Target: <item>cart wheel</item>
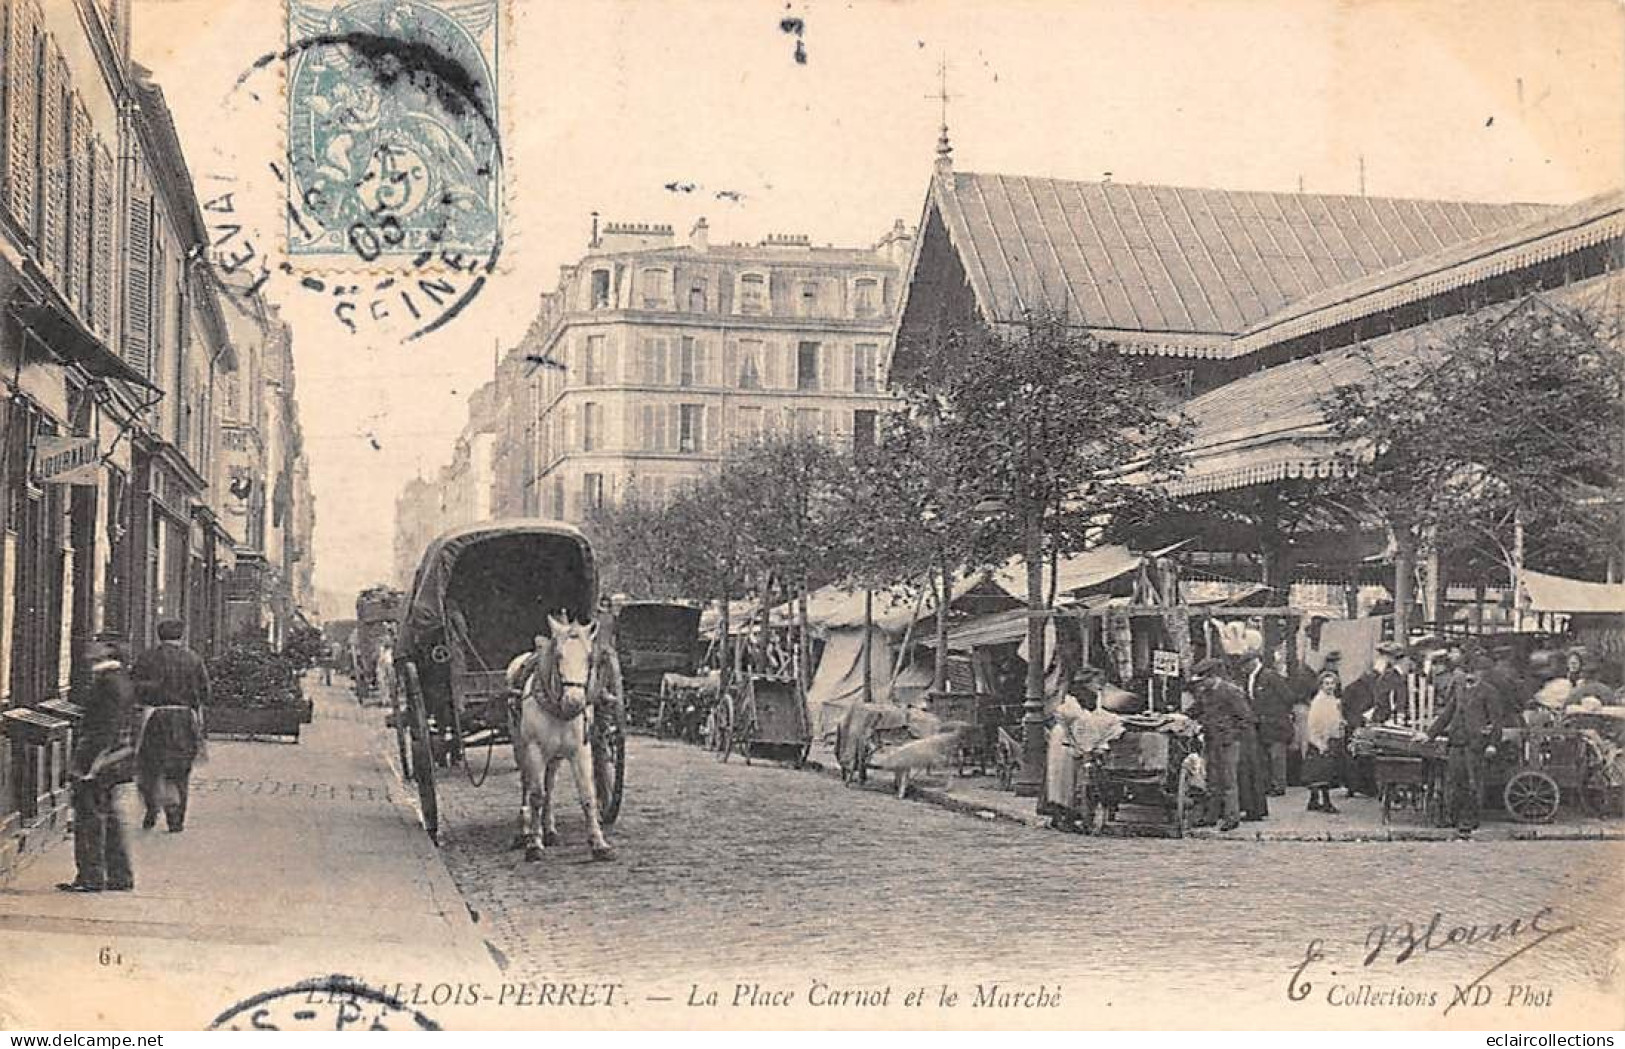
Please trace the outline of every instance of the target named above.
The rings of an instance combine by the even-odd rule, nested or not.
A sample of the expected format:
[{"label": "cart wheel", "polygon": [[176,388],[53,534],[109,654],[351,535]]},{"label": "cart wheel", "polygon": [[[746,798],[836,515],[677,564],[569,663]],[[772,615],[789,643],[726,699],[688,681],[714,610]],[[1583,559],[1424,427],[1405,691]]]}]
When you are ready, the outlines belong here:
[{"label": "cart wheel", "polygon": [[409,715],[404,700],[404,691],[398,684],[392,695],[393,721],[402,773],[404,778],[409,782],[414,778],[413,765],[411,760],[410,731],[407,724]]},{"label": "cart wheel", "polygon": [[[614,825],[623,799],[625,767],[625,736],[618,726],[611,725],[602,730],[601,746],[595,749],[594,777],[600,820],[603,826]],[[607,756],[608,760],[599,762],[600,755]]]},{"label": "cart wheel", "polygon": [[431,840],[438,841],[438,809],[434,773],[433,742],[429,729],[425,702],[416,665],[408,660],[404,666],[404,679],[407,705],[412,717],[412,760],[425,829]]},{"label": "cart wheel", "polygon": [[1193,789],[1190,779],[1190,770],[1182,762],[1177,783],[1174,816],[1174,837],[1183,838],[1194,819],[1194,806]]},{"label": "cart wheel", "polygon": [[1529,823],[1542,823],[1551,821],[1559,809],[1561,798],[1561,791],[1555,780],[1545,772],[1531,769],[1524,769],[1515,773],[1503,789],[1503,801],[1506,809],[1517,821]]}]

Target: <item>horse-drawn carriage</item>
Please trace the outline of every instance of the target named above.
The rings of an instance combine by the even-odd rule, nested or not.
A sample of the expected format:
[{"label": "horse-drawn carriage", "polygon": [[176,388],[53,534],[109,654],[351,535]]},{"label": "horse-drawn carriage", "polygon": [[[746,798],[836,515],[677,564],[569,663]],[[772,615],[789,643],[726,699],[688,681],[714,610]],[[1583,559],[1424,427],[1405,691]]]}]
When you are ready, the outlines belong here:
[{"label": "horse-drawn carriage", "polygon": [[736,695],[732,689],[718,697],[709,719],[712,746],[725,762],[732,753],[740,753],[748,762],[755,758],[782,761],[800,768],[809,756],[812,740],[812,727],[805,694],[798,681],[765,675],[751,675]]},{"label": "horse-drawn carriage", "polygon": [[[596,569],[590,544],[578,530],[558,522],[522,519],[486,522],[449,531],[431,542],[421,560],[402,619],[395,657],[402,688],[395,720],[407,775],[416,780],[426,829],[432,837],[439,832],[434,770],[461,765],[479,786],[465,751],[482,743],[489,747],[512,738],[514,727],[507,670],[518,655],[532,651],[536,636],[554,637],[555,624],[589,621],[596,595]],[[613,822],[621,800],[625,757],[623,727],[617,710],[608,707],[591,718],[596,793],[603,823]]]},{"label": "horse-drawn carriage", "polygon": [[356,598],[356,626],[350,642],[353,647],[354,672],[353,685],[359,702],[364,705],[394,702],[396,689],[393,669],[386,661],[380,666],[380,656],[388,651],[394,640],[402,612],[403,596],[399,591],[380,585],[363,590]]},{"label": "horse-drawn carriage", "polygon": [[629,724],[653,731],[659,727],[664,680],[670,675],[683,677],[695,675],[701,611],[692,605],[647,601],[625,603],[616,614],[616,641],[622,675]]}]

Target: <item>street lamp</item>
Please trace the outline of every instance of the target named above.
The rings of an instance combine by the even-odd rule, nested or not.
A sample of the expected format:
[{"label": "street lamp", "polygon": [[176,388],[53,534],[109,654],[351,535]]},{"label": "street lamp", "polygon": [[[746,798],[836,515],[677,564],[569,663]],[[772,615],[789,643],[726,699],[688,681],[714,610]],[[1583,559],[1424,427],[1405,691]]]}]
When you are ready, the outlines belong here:
[{"label": "street lamp", "polygon": [[[1044,624],[1049,615],[1044,606],[1042,570],[1043,561],[1041,508],[1034,503],[1022,508],[1023,550],[1027,580],[1027,640],[1028,656],[1023,703],[1021,764],[1014,781],[1014,792],[1019,797],[1037,797],[1041,791],[1046,761],[1045,664]],[[1009,509],[1008,504],[998,497],[990,496],[980,500],[971,511],[978,519],[985,520],[1005,514]]]}]

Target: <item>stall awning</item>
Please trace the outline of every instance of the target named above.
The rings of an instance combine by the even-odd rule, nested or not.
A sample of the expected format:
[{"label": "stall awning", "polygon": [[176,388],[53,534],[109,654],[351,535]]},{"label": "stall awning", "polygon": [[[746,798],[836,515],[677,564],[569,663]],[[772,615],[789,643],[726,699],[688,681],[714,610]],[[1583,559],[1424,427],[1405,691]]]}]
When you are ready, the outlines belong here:
[{"label": "stall awning", "polygon": [[93,376],[117,379],[155,390],[159,389],[70,316],[52,306],[44,304],[29,304],[12,307],[21,324],[30,331],[53,353],[80,366]]},{"label": "stall awning", "polygon": [[1523,588],[1529,599],[1529,610],[1538,613],[1625,613],[1625,584],[1597,583],[1572,579],[1525,570],[1522,577]]}]

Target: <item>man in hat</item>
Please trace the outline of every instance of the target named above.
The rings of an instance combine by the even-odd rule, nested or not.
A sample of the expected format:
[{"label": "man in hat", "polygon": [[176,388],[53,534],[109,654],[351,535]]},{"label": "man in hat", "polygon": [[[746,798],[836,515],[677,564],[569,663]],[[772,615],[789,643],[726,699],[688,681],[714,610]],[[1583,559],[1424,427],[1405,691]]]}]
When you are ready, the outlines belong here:
[{"label": "man in hat", "polygon": [[1467,666],[1428,730],[1416,734],[1419,739],[1443,738],[1447,743],[1446,786],[1447,811],[1461,836],[1467,837],[1478,827],[1485,757],[1494,755],[1500,730],[1494,719],[1497,701],[1483,674],[1489,669],[1489,661],[1480,656]]},{"label": "man in hat", "polygon": [[1294,697],[1289,682],[1272,668],[1265,653],[1260,650],[1250,657],[1246,680],[1246,690],[1250,704],[1259,720],[1259,741],[1264,754],[1266,770],[1266,791],[1269,796],[1284,796],[1287,777],[1287,753],[1293,738]]},{"label": "man in hat", "polygon": [[1194,702],[1187,712],[1202,725],[1204,740],[1210,814],[1218,820],[1220,831],[1234,830],[1240,823],[1240,797],[1238,777],[1243,733],[1254,731],[1254,715],[1241,688],[1223,677],[1223,660],[1211,657],[1197,664],[1191,672],[1191,686]]},{"label": "man in hat", "polygon": [[183,643],[184,624],[177,619],[167,619],[157,623],[158,644],[138,657],[133,673],[138,699],[147,710],[140,740],[139,787],[145,806],[143,830],[155,827],[159,810],[164,812],[168,831],[177,834],[184,829],[189,797],[189,779],[203,739],[203,716],[211,697],[210,680],[203,660]]},{"label": "man in hat", "polygon": [[130,891],[134,886],[133,873],[117,802],[117,788],[129,779],[127,768],[133,753],[134,689],[122,659],[121,649],[115,637],[103,634],[88,644],[84,655],[90,666],[89,679],[79,700],[84,712],[78,727],[70,768],[73,777],[74,847],[76,875],[73,881],[58,883],[57,889],[70,892]]},{"label": "man in hat", "polygon": [[1408,710],[1409,694],[1406,672],[1408,668],[1408,652],[1402,644],[1392,641],[1386,641],[1377,645],[1374,666],[1372,724],[1387,724],[1405,715]]}]

